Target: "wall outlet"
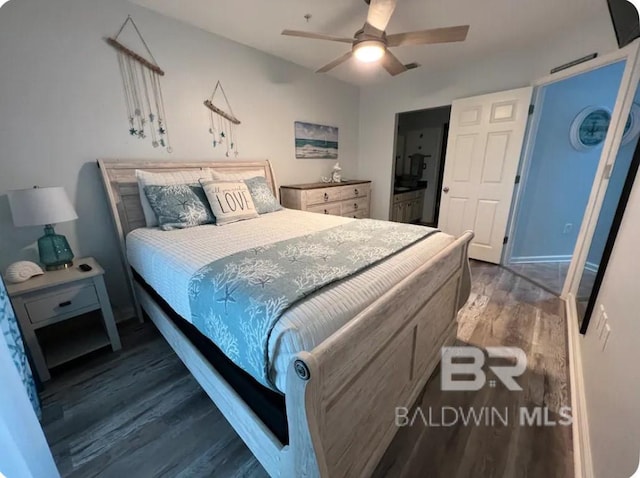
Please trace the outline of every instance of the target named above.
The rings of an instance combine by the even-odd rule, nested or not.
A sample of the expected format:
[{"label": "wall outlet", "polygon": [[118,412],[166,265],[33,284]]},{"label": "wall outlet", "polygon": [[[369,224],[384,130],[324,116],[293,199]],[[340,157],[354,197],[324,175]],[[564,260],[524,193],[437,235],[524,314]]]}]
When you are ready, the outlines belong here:
[{"label": "wall outlet", "polygon": [[569,234],[572,230],[573,228],[573,224],[571,223],[566,223],[563,230],[563,234]]}]

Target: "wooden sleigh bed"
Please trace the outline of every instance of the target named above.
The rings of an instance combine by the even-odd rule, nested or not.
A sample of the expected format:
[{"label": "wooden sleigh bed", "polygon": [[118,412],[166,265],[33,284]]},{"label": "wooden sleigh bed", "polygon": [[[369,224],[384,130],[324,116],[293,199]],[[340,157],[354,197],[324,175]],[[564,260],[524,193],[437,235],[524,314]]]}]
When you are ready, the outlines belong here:
[{"label": "wooden sleigh bed", "polygon": [[208,168],[228,172],[262,169],[275,195],[279,197],[277,184],[270,163],[266,161],[183,162],[98,160],[122,253],[122,260],[130,280],[138,315],[147,314],[202,387],[270,475],[276,477],[337,477],[370,476],[396,433],[395,409],[413,404],[440,360],[442,347],[453,344],[456,337],[458,308],[469,294],[468,247],[474,234],[467,232],[438,253],[312,350],[300,352],[289,366],[286,378],[285,403],[288,443],[284,445],[239,394],[172,321],[166,310],[134,276],[126,256],[125,237],[131,231],[145,225],[135,174],[136,169],[154,172],[194,170]]}]

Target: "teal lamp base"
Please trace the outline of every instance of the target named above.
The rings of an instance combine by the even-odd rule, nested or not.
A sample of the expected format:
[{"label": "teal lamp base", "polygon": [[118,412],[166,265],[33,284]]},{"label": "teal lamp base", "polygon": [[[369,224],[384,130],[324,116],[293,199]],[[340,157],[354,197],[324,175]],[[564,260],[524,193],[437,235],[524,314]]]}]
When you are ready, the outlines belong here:
[{"label": "teal lamp base", "polygon": [[74,256],[68,243],[65,236],[56,234],[52,225],[45,225],[45,235],[38,239],[38,245],[40,261],[45,267],[47,271],[61,270],[73,266],[73,260]]}]

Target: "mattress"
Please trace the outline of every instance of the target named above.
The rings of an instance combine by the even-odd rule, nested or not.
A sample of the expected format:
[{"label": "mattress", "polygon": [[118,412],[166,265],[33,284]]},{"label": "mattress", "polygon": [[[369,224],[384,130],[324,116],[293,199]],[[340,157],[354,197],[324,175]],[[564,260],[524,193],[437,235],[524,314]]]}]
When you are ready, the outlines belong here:
[{"label": "mattress", "polygon": [[[250,220],[237,222],[223,226],[205,225],[182,230],[162,231],[157,228],[138,228],[127,235],[126,244],[129,265],[184,319],[191,322],[188,286],[192,275],[202,267],[218,259],[234,253],[338,226],[355,219],[285,209]],[[272,330],[268,344],[270,377],[275,386],[284,394],[288,367],[292,359],[298,352],[312,349],[331,335],[397,283],[454,241],[453,237],[443,233],[436,233],[393,256],[349,278],[326,287],[290,308],[283,314]]]}]

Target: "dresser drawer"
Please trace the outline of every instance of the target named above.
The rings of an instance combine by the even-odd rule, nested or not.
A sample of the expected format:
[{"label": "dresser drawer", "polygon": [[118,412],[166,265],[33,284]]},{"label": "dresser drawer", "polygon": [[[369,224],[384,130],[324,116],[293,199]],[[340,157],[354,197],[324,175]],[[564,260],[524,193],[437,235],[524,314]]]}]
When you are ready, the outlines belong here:
[{"label": "dresser drawer", "polygon": [[370,188],[369,184],[364,183],[360,184],[340,187],[340,198],[344,200],[345,199],[357,198],[362,197],[367,197],[369,194]]},{"label": "dresser drawer", "polygon": [[365,197],[365,198],[354,199],[342,201],[342,215],[354,212],[360,210],[368,209],[369,203],[369,199]]},{"label": "dresser drawer", "polygon": [[345,217],[355,218],[358,219],[369,218],[369,211],[367,207],[366,209],[362,209],[348,213],[341,214]]},{"label": "dresser drawer", "polygon": [[31,299],[27,299],[25,305],[30,321],[34,324],[47,321],[59,315],[71,313],[86,308],[93,306],[100,309],[100,304],[93,284],[89,284],[82,286],[67,287],[57,292],[52,292],[45,295],[38,295]]},{"label": "dresser drawer", "polygon": [[328,188],[316,189],[308,190],[304,192],[306,201],[305,201],[308,206],[321,204],[338,201],[341,199],[340,192],[341,188],[337,187],[326,187]]},{"label": "dresser drawer", "polygon": [[331,203],[324,205],[314,206],[307,208],[307,211],[316,213],[332,215],[336,215],[338,216],[342,215],[342,210],[341,203]]}]

